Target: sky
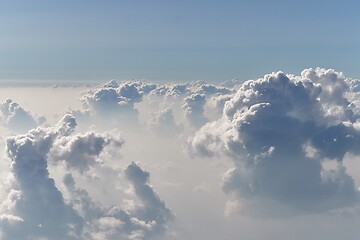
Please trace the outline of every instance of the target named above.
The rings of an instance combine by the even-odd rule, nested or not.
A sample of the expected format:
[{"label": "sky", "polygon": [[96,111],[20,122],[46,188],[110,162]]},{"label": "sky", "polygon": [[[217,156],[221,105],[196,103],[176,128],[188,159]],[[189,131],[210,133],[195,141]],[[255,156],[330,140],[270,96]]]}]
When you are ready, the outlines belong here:
[{"label": "sky", "polygon": [[6,0],[0,2],[0,77],[2,81],[17,80],[63,80],[72,81],[145,79],[153,81],[190,81],[198,79],[213,82],[218,82],[231,79],[246,80],[256,78],[269,72],[281,70],[287,72],[299,73],[302,69],[310,67],[323,67],[345,72],[354,78],[359,77],[360,73],[356,63],[360,53],[360,34],[357,28],[360,20],[358,14],[359,4],[356,0],[334,1],[287,1],[283,0],[265,1],[258,0],[254,1],[241,0],[235,1],[162,1],[158,0],[150,1],[139,0],[133,1],[103,1],[85,0],[71,1],[35,0],[27,1],[23,0],[11,1]]},{"label": "sky", "polygon": [[359,3],[355,1],[244,1],[178,1],[134,0],[128,1],[62,0],[0,1],[0,173],[0,240],[7,240],[232,240],[236,239],[249,240],[357,240],[360,232],[360,83],[358,63],[359,55]]}]

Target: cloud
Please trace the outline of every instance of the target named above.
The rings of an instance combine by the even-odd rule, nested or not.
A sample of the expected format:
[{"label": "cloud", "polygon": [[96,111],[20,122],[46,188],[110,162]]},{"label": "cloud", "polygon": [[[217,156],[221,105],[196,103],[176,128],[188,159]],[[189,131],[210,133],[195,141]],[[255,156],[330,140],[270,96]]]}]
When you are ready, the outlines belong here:
[{"label": "cloud", "polygon": [[[167,225],[169,221],[173,220],[173,214],[160,199],[153,189],[148,183],[149,179],[149,173],[143,170],[136,164],[132,163],[124,171],[125,178],[130,184],[134,190],[134,195],[135,199],[131,200],[131,204],[127,207],[116,206],[108,207],[104,207],[95,202],[87,191],[76,186],[76,183],[72,174],[65,175],[64,179],[64,183],[70,193],[69,203],[82,217],[87,224],[86,228],[81,239],[107,239],[111,240],[120,239],[146,239],[163,234],[167,229]],[[136,203],[137,198],[140,202]]]},{"label": "cloud", "polygon": [[229,100],[235,95],[233,94],[226,94],[222,95],[216,95],[211,97],[208,101],[208,105],[211,109],[215,110],[215,113],[217,117],[218,119],[220,114],[221,117],[224,107],[225,103]]},{"label": "cloud", "polygon": [[[135,239],[145,239],[165,232],[169,221],[173,220],[173,215],[149,184],[150,174],[142,169],[135,163],[130,164],[123,173],[116,168],[111,167],[99,159],[101,155],[107,148],[120,149],[124,141],[116,130],[103,133],[89,133],[72,135],[77,124],[72,115],[65,115],[58,124],[52,127],[41,127],[31,130],[26,134],[7,138],[6,151],[11,162],[10,184],[7,195],[1,205],[0,226],[1,238],[6,239]],[[94,200],[88,191],[78,186],[77,178],[89,172],[92,167],[99,174],[106,172],[111,173],[115,177],[123,174],[129,185],[134,189],[134,193],[127,196],[133,198],[131,207],[117,206],[106,207]],[[61,184],[56,182],[49,172],[49,163],[56,165],[65,164],[66,170],[63,180],[66,194],[58,188]],[[126,199],[119,199],[121,203]]]},{"label": "cloud", "polygon": [[24,133],[33,128],[43,123],[46,120],[42,117],[35,117],[31,115],[29,111],[27,111],[18,104],[10,99],[7,99],[3,102],[2,102],[0,106],[1,110],[3,124],[11,130],[17,133]]},{"label": "cloud", "polygon": [[206,102],[206,98],[204,94],[192,94],[184,99],[183,101],[183,105],[182,107],[184,111],[185,117],[189,124],[197,128],[202,126],[203,125],[207,122],[207,120],[204,115],[204,107]]},{"label": "cloud", "polygon": [[145,222],[147,224],[151,223],[150,228],[157,232],[165,230],[165,224],[174,217],[170,210],[165,206],[165,204],[154,191],[148,183],[150,174],[140,168],[137,164],[133,162],[126,168],[125,173],[127,177],[132,184],[134,188],[136,196],[141,200],[144,205],[138,208],[134,211],[137,221]]},{"label": "cloud", "polygon": [[155,89],[150,92],[150,94],[159,96],[174,97],[180,97],[188,93],[189,90],[187,89],[188,85],[186,84],[178,84],[172,83],[174,84],[165,84],[157,86]]},{"label": "cloud", "polygon": [[91,166],[96,165],[97,158],[99,157],[100,153],[102,153],[105,147],[109,145],[113,145],[112,147],[120,148],[124,142],[119,133],[117,133],[113,132],[106,132],[102,134],[99,133],[89,132],[83,135],[78,134],[74,136],[65,136],[57,139],[49,153],[49,158],[53,161],[65,161],[68,169],[76,169],[83,173],[84,172],[88,171]]},{"label": "cloud", "polygon": [[230,79],[232,80],[227,80],[221,83],[220,82],[220,86],[221,86],[232,89],[236,89],[240,87],[242,84],[244,82],[238,79]]},{"label": "cloud", "polygon": [[[258,210],[258,214],[263,214],[283,215],[289,213],[295,214],[311,212],[321,212],[331,209],[354,205],[358,199],[358,194],[353,179],[347,174],[341,160],[347,152],[357,154],[360,146],[359,129],[356,124],[357,118],[353,111],[348,107],[350,103],[346,96],[349,88],[343,75],[334,71],[317,68],[304,70],[300,76],[285,75],[281,72],[266,75],[262,78],[245,82],[231,99],[225,103],[223,115],[219,120],[208,123],[199,130],[189,141],[191,151],[197,155],[212,156],[224,154],[229,156],[233,159],[234,167],[224,174],[223,190],[227,193],[237,197],[245,209]],[[325,159],[331,159],[338,162],[337,167],[331,171],[323,168],[322,164]],[[315,151],[312,155],[306,151],[311,148]]]},{"label": "cloud", "polygon": [[152,117],[148,123],[148,127],[156,132],[164,136],[173,136],[181,132],[182,128],[182,127],[176,124],[172,111],[172,109],[168,107],[164,107],[166,108],[161,109],[156,113],[152,113]]},{"label": "cloud", "polygon": [[351,91],[355,92],[359,92],[360,90],[360,80],[358,79],[353,79],[347,78],[346,81],[349,86],[351,90]]},{"label": "cloud", "polygon": [[220,86],[211,84],[207,84],[206,82],[202,81],[194,81],[196,82],[184,83],[183,84],[177,83],[170,83],[157,85],[149,94],[160,96],[173,97],[177,97],[177,98],[181,97],[188,96],[195,93],[199,94],[203,94],[208,96],[213,95],[217,95],[228,94],[232,92],[232,89],[224,86]]},{"label": "cloud", "polygon": [[[29,131],[28,134],[11,137],[7,139],[7,153],[11,161],[11,171],[15,178],[14,187],[10,192],[7,199],[2,207],[6,215],[2,219],[0,225],[3,239],[33,239],[53,236],[53,239],[76,239],[69,235],[72,230],[76,231],[81,227],[82,222],[75,212],[65,204],[64,200],[61,193],[56,187],[53,179],[49,177],[46,156],[51,147],[53,142],[58,135],[66,135],[73,131],[75,126],[74,119],[69,116],[65,116],[59,124],[52,128],[39,128]],[[9,224],[9,219],[13,220]],[[68,227],[72,224],[73,228]]]},{"label": "cloud", "polygon": [[[349,224],[340,214],[351,213],[352,218],[357,219],[359,177],[355,165],[359,151],[360,107],[359,94],[354,87],[357,82],[335,71],[317,68],[305,70],[298,76],[276,72],[248,82],[233,81],[221,86],[198,81],[188,83],[158,84],[136,81],[119,82],[110,81],[83,94],[81,100],[85,107],[73,102],[71,113],[58,123],[50,127],[44,125],[25,134],[12,137],[0,144],[8,144],[0,175],[3,182],[0,186],[0,239],[183,239],[256,238],[251,227],[255,224],[264,230],[257,235],[270,234],[270,239],[285,235],[280,230],[286,228],[289,234],[305,229],[317,231],[313,222],[322,222],[325,230],[329,221],[338,224]],[[190,136],[188,149],[194,158],[207,157],[217,158],[212,162],[189,158],[184,152],[184,141]],[[270,217],[271,221],[245,216]],[[288,217],[292,219],[273,219]],[[51,100],[45,105],[51,106]],[[326,234],[332,236],[335,231]]]},{"label": "cloud", "polygon": [[196,81],[196,82],[188,84],[188,87],[192,94],[193,93],[204,94],[208,96],[213,95],[220,95],[229,94],[233,91],[232,90],[228,88],[223,86],[219,86],[211,84],[207,84],[206,82],[202,81]]},{"label": "cloud", "polygon": [[[81,123],[100,123],[110,125],[115,127],[121,125],[128,127],[138,127],[141,122],[148,123],[147,125],[162,132],[161,128],[156,127],[156,122],[164,117],[171,117],[168,110],[163,109],[163,106],[171,106],[171,111],[176,117],[177,122],[183,122],[183,116],[179,117],[180,112],[184,109],[188,125],[192,127],[200,127],[208,120],[204,115],[204,108],[206,101],[206,97],[219,96],[233,94],[234,90],[224,87],[206,83],[202,81],[181,84],[175,83],[156,84],[152,83],[137,81],[127,81],[120,84],[113,80],[108,82],[82,94],[80,100],[83,105],[83,109],[79,110],[69,110],[68,113],[74,114]],[[144,120],[144,116],[150,116]],[[150,107],[149,101],[153,102]],[[139,117],[139,110],[141,112]]]},{"label": "cloud", "polygon": [[129,81],[121,84],[119,84],[115,81],[111,81],[91,90],[90,90],[81,97],[81,101],[85,109],[91,111],[95,117],[102,119],[106,118],[107,120],[115,118],[121,122],[128,121],[133,122],[137,122],[138,111],[135,109],[134,104],[141,101],[144,93],[147,93],[153,89],[156,85],[147,84],[140,82],[133,82]]},{"label": "cloud", "polygon": [[67,174],[64,179],[64,182],[71,195],[70,200],[70,204],[81,213],[81,216],[88,222],[87,231],[83,239],[107,239],[111,240],[120,239],[146,239],[163,234],[167,229],[167,225],[169,221],[173,220],[173,215],[171,212],[160,199],[151,186],[148,185],[149,173],[144,171],[137,164],[132,163],[125,169],[124,174],[126,178],[134,189],[134,194],[136,198],[140,200],[140,203],[135,203],[132,199],[132,203],[130,207],[123,208],[116,206],[105,208],[97,205],[86,190],[76,187],[75,180],[71,174]]}]

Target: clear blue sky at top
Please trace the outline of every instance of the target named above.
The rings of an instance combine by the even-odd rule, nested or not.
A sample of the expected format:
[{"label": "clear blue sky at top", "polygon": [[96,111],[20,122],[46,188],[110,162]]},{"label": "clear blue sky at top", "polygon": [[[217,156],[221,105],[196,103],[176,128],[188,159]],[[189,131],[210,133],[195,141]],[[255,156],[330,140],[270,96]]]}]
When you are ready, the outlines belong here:
[{"label": "clear blue sky at top", "polygon": [[98,80],[117,79],[122,80],[130,78],[166,81],[188,81],[196,79],[211,81],[221,81],[234,78],[245,79],[256,78],[266,73],[279,70],[297,74],[302,68],[318,66],[337,69],[352,77],[360,77],[360,70],[358,62],[360,55],[360,33],[358,29],[360,21],[360,2],[355,0],[333,1],[295,1],[275,0],[271,1],[259,0],[217,1],[132,0],[126,1],[64,0],[60,1],[50,0],[5,0],[0,2],[0,79],[29,79]]}]

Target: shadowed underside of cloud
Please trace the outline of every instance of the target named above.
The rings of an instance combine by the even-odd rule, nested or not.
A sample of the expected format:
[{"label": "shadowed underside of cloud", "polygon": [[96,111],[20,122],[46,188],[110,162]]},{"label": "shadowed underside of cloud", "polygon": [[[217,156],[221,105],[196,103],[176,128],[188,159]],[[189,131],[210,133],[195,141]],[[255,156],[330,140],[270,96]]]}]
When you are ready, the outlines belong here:
[{"label": "shadowed underside of cloud", "polygon": [[[236,196],[249,214],[273,214],[279,215],[312,212],[318,212],[354,205],[358,200],[358,192],[351,176],[347,174],[342,162],[343,157],[347,153],[359,154],[360,150],[360,139],[359,116],[350,108],[351,102],[346,97],[346,93],[350,91],[347,81],[343,74],[334,71],[317,68],[304,70],[300,76],[285,75],[281,72],[266,75],[262,78],[245,82],[231,99],[225,103],[222,118],[214,122],[207,123],[189,141],[190,150],[195,154],[210,156],[225,154],[232,158],[235,167],[227,172],[224,177],[223,190],[227,193]],[[327,158],[337,162],[337,168],[330,170],[324,170],[323,163]]]},{"label": "shadowed underside of cloud", "polygon": [[[128,182],[134,189],[134,197],[140,200],[138,204],[134,203],[132,207],[123,209],[118,206],[105,208],[95,202],[87,191],[76,186],[76,180],[71,172],[77,172],[85,175],[90,168],[102,168],[102,163],[97,157],[110,146],[118,150],[124,142],[117,132],[91,133],[71,135],[77,125],[75,120],[71,115],[67,115],[54,127],[32,129],[26,134],[8,138],[6,151],[11,161],[11,172],[9,176],[8,197],[1,203],[0,228],[1,239],[10,239],[15,240],[28,239],[145,239],[162,233],[167,229],[166,224],[174,217],[170,211],[148,183],[149,179],[149,173],[144,171],[135,163],[130,164],[124,173]],[[61,163],[65,163],[68,172],[64,177],[64,184],[71,196],[65,198],[49,174],[48,165]]]}]

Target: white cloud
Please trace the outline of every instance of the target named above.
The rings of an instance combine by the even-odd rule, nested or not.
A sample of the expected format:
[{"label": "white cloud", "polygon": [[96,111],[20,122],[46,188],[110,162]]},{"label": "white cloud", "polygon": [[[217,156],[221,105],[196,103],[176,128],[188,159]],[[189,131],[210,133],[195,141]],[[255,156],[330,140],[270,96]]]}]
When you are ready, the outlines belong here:
[{"label": "white cloud", "polygon": [[144,93],[146,93],[153,88],[147,84],[144,84],[140,82],[126,82],[119,85],[115,81],[111,81],[94,89],[89,91],[81,97],[84,108],[91,111],[95,117],[108,120],[115,118],[119,121],[121,120],[122,122],[127,121],[137,122],[138,111],[134,108],[134,104],[141,101]]},{"label": "white cloud", "polygon": [[204,107],[206,102],[206,98],[204,94],[193,94],[183,99],[183,107],[185,117],[189,124],[197,128],[202,126],[203,125],[207,122],[207,120],[204,115]]},{"label": "white cloud", "polygon": [[233,91],[231,89],[223,86],[219,86],[205,83],[204,81],[195,81],[197,82],[188,84],[188,89],[193,93],[203,94],[208,96],[213,95],[224,95],[229,94]]},{"label": "white cloud", "polygon": [[[349,102],[344,94],[349,90],[343,75],[332,70],[317,69],[305,69],[300,77],[288,76],[280,72],[267,75],[260,79],[245,82],[233,98],[226,102],[222,118],[212,123],[208,123],[196,133],[190,141],[190,149],[199,154],[210,156],[223,154],[232,156],[235,168],[228,171],[224,177],[223,190],[229,194],[235,194],[240,199],[253,203],[260,199],[262,205],[268,199],[269,210],[274,210],[269,203],[276,202],[289,207],[290,211],[299,213],[310,212],[319,212],[330,209],[353,205],[357,200],[358,194],[352,178],[346,173],[346,169],[342,166],[341,161],[345,153],[350,152],[357,153],[360,146],[359,131],[353,126],[355,114],[348,108]],[[322,161],[324,157],[340,161],[337,169],[324,172],[322,168]],[[303,146],[310,143],[321,154],[316,158],[311,158],[307,156]]]},{"label": "white cloud", "polygon": [[177,134],[179,134],[182,128],[183,127],[178,125],[175,121],[174,116],[172,112],[172,109],[168,107],[163,108],[165,109],[160,109],[157,113],[153,113],[151,118],[148,123],[148,127],[153,130],[154,130],[155,133],[158,133],[164,136],[168,136],[173,137]]},{"label": "white cloud", "polygon": [[23,108],[17,103],[15,102],[10,99],[7,99],[3,102],[2,102],[0,106],[1,110],[3,124],[11,130],[17,133],[24,133],[33,128],[45,122],[45,118],[43,117],[36,117],[31,114]]},{"label": "white cloud", "polygon": [[[135,232],[140,233],[143,239],[163,233],[168,222],[173,219],[173,215],[148,183],[150,174],[142,169],[135,163],[130,164],[124,173],[127,180],[134,189],[134,197],[140,202],[135,204],[131,209],[122,209],[118,206],[104,207],[95,202],[89,193],[84,189],[78,187],[72,171],[77,170],[83,173],[94,167],[103,168],[98,158],[107,146],[118,149],[122,146],[123,140],[116,131],[101,133],[89,133],[72,135],[76,126],[76,120],[70,115],[66,115],[56,126],[52,127],[34,129],[23,135],[14,136],[7,139],[7,153],[11,161],[11,174],[13,178],[7,197],[1,206],[0,231],[3,239],[27,239],[31,238],[38,239],[44,238],[55,239],[98,239],[102,237],[109,239],[132,239]],[[50,175],[48,165],[51,161],[54,165],[62,162],[66,163],[68,173],[64,177],[64,184],[68,193],[66,198],[56,182]],[[114,173],[119,170],[113,169]]]},{"label": "white cloud", "polygon": [[172,97],[180,97],[188,93],[189,91],[187,88],[187,84],[177,84],[173,83],[175,84],[165,84],[157,86],[155,89],[150,92],[150,94],[161,96]]},{"label": "white cloud", "polygon": [[[73,224],[78,229],[82,223],[76,213],[65,204],[61,193],[56,187],[53,179],[49,177],[46,156],[51,147],[53,142],[58,135],[67,135],[72,132],[76,124],[71,116],[65,116],[59,124],[52,128],[38,128],[30,131],[25,135],[20,135],[13,137],[7,138],[7,151],[8,155],[11,160],[11,171],[15,178],[14,189],[8,194],[8,206],[1,206],[7,208],[8,214],[23,219],[15,224],[7,225],[2,220],[1,226],[4,239],[20,239],[57,236],[57,239],[76,239],[68,236],[68,224]],[[14,190],[18,192],[17,197],[13,197]]]},{"label": "white cloud", "polygon": [[52,161],[65,161],[67,165],[68,169],[76,169],[82,172],[89,170],[89,167],[96,164],[97,159],[106,146],[110,145],[115,145],[115,147],[119,149],[122,145],[124,141],[118,133],[112,132],[106,132],[102,134],[91,132],[89,132],[84,135],[78,134],[74,136],[65,136],[57,139],[48,155]]}]

